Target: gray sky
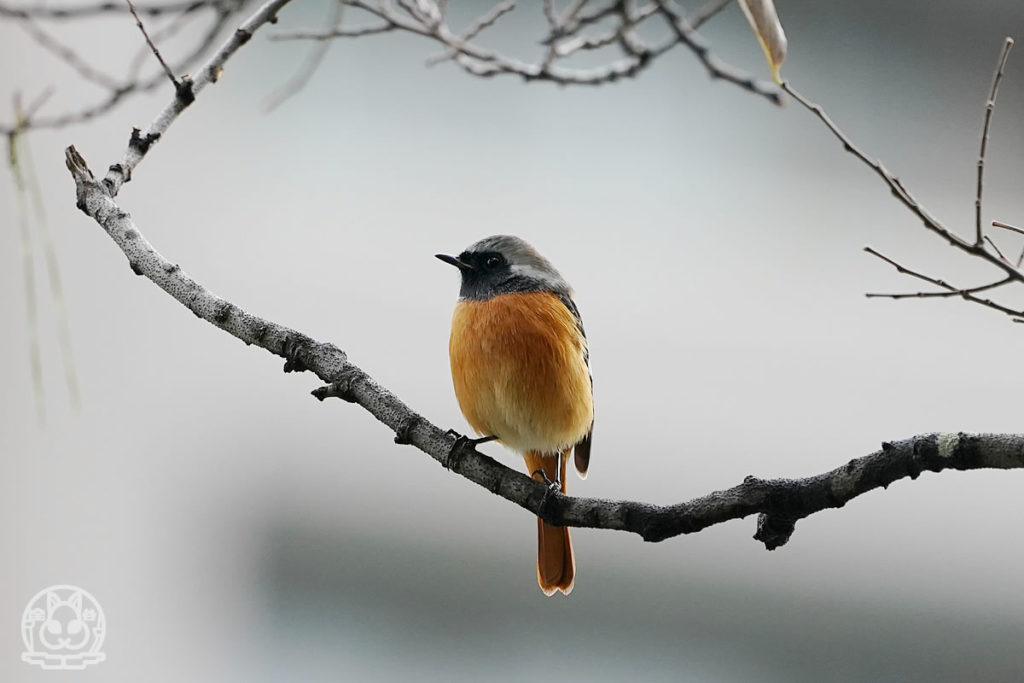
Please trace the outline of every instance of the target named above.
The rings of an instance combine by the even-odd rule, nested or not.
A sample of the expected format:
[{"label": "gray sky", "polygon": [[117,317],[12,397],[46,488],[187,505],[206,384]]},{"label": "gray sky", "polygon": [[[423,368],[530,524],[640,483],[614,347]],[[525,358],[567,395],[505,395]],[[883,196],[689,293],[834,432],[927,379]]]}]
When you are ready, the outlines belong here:
[{"label": "gray sky", "polygon": [[[16,625],[27,599],[50,583],[74,583],[92,592],[106,610],[108,662],[75,675],[77,680],[230,681],[475,678],[531,681],[544,672],[568,678],[718,681],[1007,680],[1024,666],[1020,472],[928,473],[801,522],[789,546],[769,554],[753,540],[753,518],[654,545],[617,532],[575,530],[578,582],[570,599],[544,599],[535,584],[535,522],[521,510],[464,482],[413,449],[393,446],[390,432],[354,405],[313,400],[314,377],[281,374],[281,362],[200,322],[150,283],[134,276],[112,242],[77,210],[61,149],[73,142],[97,172],[120,157],[132,125],[145,126],[170,98],[169,86],[88,124],[29,138],[61,264],[84,408],[70,411],[59,362],[52,300],[36,253],[47,424],[37,425],[29,366],[23,268],[11,176],[0,170],[0,316],[7,321],[0,412],[0,635],[0,680],[33,682],[45,675],[21,662]],[[569,493],[670,503],[734,485],[744,477],[816,475],[892,440],[927,431],[1021,431],[1018,368],[1024,329],[991,311],[958,302],[865,300],[864,291],[911,291],[917,285],[861,251],[865,245],[961,286],[987,274],[931,235],[807,113],[792,104],[778,109],[726,84],[710,82],[691,56],[675,50],[636,80],[591,90],[470,77],[451,66],[423,67],[434,46],[394,34],[335,44],[307,89],[270,115],[263,101],[300,64],[307,46],[260,37],[246,47],[143,162],[118,199],[158,250],[208,287],[239,306],[343,347],[355,362],[436,423],[465,430],[450,384],[446,344],[457,275],[431,257],[495,233],[516,233],[533,243],[574,285],[591,344],[597,414],[591,476],[569,481]],[[936,214],[967,235],[973,224],[974,173],[982,108],[1001,41],[1024,25],[1019,2],[778,2],[791,49],[783,74],[889,166]],[[1024,223],[1024,56],[1012,55],[995,114],[986,181],[986,218]],[[97,96],[5,21],[0,24],[0,103],[53,83],[55,110]],[[121,64],[140,44],[130,19],[64,26],[60,33],[101,64]],[[720,56],[763,76],[768,70],[738,8],[731,7],[704,31]],[[524,5],[488,43],[531,55],[542,20]],[[269,33],[319,22],[324,4],[290,6]],[[1022,241],[999,234],[1000,245],[1015,253]],[[517,456],[486,447],[515,467]]]}]

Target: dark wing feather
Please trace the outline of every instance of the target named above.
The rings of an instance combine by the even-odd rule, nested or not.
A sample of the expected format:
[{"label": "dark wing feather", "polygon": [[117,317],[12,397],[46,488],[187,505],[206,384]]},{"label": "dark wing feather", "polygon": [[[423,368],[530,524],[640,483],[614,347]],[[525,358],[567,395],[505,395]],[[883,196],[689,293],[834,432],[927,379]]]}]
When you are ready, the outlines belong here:
[{"label": "dark wing feather", "polygon": [[[574,464],[578,473],[582,478],[586,477],[589,466],[593,428],[593,421],[587,434],[581,441],[574,445]],[[574,317],[577,328],[585,341],[583,352],[585,362],[590,376],[591,390],[593,390],[593,381],[592,376],[589,372],[589,351],[586,341],[586,335],[580,313],[574,301],[567,294],[563,294],[558,297]]]}]

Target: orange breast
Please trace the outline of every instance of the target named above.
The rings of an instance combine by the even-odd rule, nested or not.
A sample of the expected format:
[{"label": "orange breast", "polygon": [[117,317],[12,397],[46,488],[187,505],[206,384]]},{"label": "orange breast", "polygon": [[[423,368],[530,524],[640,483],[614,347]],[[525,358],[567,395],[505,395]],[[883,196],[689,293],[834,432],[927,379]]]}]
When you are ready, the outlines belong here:
[{"label": "orange breast", "polygon": [[503,294],[485,301],[460,301],[455,308],[450,343],[450,358],[455,391],[461,409],[472,428],[481,435],[494,435],[514,450],[554,453],[575,444],[586,435],[593,420],[592,390],[584,355],[586,342],[576,325],[572,315],[555,294],[542,292]]}]

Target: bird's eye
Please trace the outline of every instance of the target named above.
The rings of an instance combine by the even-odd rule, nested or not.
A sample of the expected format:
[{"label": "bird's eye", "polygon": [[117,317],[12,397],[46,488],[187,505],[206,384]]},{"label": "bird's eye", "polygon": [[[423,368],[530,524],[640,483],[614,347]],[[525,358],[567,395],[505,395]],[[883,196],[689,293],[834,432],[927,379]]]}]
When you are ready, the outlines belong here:
[{"label": "bird's eye", "polygon": [[501,257],[497,256],[489,256],[485,262],[485,266],[489,269],[494,269],[498,267],[502,262]]}]

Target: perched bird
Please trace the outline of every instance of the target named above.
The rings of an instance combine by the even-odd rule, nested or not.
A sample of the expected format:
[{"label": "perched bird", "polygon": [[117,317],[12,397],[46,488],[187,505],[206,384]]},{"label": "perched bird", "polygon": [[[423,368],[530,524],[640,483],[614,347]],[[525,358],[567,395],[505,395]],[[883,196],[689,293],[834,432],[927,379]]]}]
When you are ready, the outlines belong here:
[{"label": "perched bird", "polygon": [[[523,455],[530,476],[556,484],[564,494],[566,461],[572,451],[578,475],[585,478],[589,464],[593,423],[593,401],[587,342],[580,314],[573,300],[571,287],[550,263],[521,238],[499,235],[477,241],[456,257],[440,254],[436,257],[458,268],[461,274],[460,296],[454,311],[449,350],[454,387],[459,406],[468,423],[478,434],[496,439]],[[575,566],[568,528],[548,525],[538,518],[538,583],[545,594],[570,593],[574,584]]]}]

